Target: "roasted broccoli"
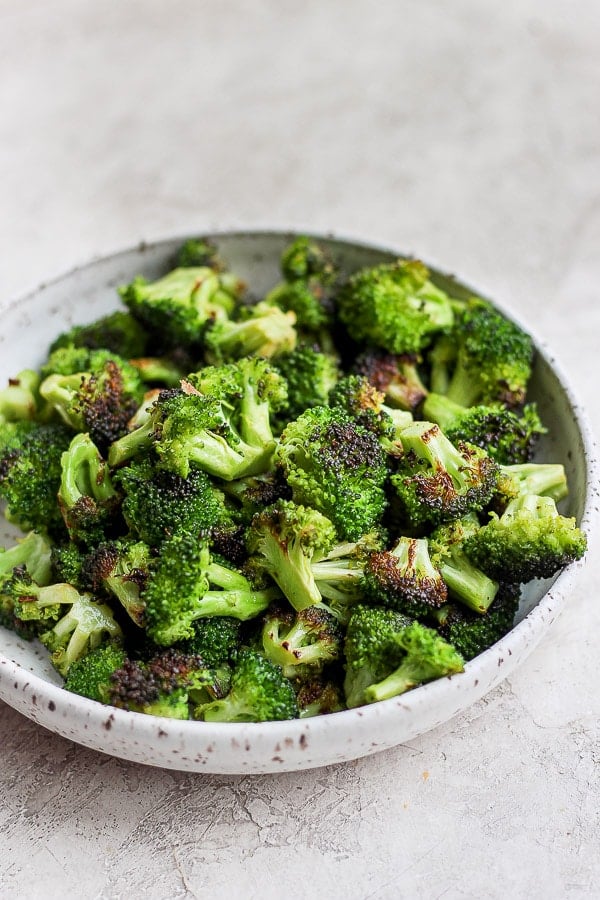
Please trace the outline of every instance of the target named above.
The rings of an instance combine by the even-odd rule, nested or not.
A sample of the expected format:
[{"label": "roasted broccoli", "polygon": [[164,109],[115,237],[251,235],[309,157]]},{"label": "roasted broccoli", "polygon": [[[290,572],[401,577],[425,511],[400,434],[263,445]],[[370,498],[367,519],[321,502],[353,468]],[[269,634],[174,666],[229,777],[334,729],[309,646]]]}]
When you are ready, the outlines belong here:
[{"label": "roasted broccoli", "polygon": [[324,609],[313,606],[297,611],[273,604],[264,616],[262,632],[262,646],[265,656],[274,663],[282,667],[285,676],[293,677],[297,666],[308,666],[320,669],[326,664],[336,660],[342,655],[342,631],[336,619]]},{"label": "roasted broccoli", "polygon": [[520,589],[518,585],[503,584],[500,588],[495,598],[484,616],[471,612],[463,606],[450,603],[433,612],[432,619],[443,638],[455,647],[464,659],[468,661],[486,650],[499,640],[512,628],[520,597]]},{"label": "roasted broccoli", "polygon": [[225,318],[217,320],[208,327],[205,336],[205,356],[209,362],[218,363],[242,358],[250,355],[265,358],[275,357],[293,351],[296,345],[297,335],[295,328],[296,317],[293,312],[284,312],[277,307],[261,302],[250,308],[245,316],[235,321]]},{"label": "roasted broccoli", "polygon": [[99,319],[87,325],[77,325],[60,335],[50,346],[51,353],[60,348],[71,347],[82,347],[94,350],[108,350],[124,359],[130,359],[136,357],[141,357],[145,354],[148,338],[145,329],[127,312],[118,310]]},{"label": "roasted broccoli", "polygon": [[339,376],[338,359],[331,354],[322,351],[318,345],[301,344],[291,353],[278,356],[274,364],[286,380],[288,387],[288,405],[276,419],[284,423],[298,418],[306,409],[318,406],[326,406],[329,401],[329,394]]},{"label": "roasted broccoli", "polygon": [[353,611],[347,627],[344,650],[346,662],[344,688],[347,706],[351,708],[365,704],[365,692],[370,686],[383,680],[397,667],[403,655],[403,651],[396,641],[397,636],[413,622],[410,618],[391,609],[375,606],[357,605]]},{"label": "roasted broccoli", "polygon": [[112,483],[107,464],[102,458],[97,448],[87,434],[77,434],[72,440],[68,449],[62,454],[61,461],[62,474],[58,494],[58,503],[71,539],[77,543],[93,544],[104,540],[114,526],[115,512],[118,506],[119,497]]},{"label": "roasted broccoli", "polygon": [[400,537],[392,549],[372,553],[365,562],[362,585],[364,593],[372,602],[381,604],[413,617],[426,616],[431,610],[444,604],[447,598],[447,587],[438,569],[434,567],[430,557],[427,539],[419,539]]},{"label": "roasted broccoli", "polygon": [[353,365],[353,371],[357,374],[366,377],[373,387],[384,395],[386,404],[391,407],[409,411],[415,410],[427,395],[428,391],[422,381],[419,369],[420,356],[407,354],[396,356],[379,349],[371,348],[358,356]]},{"label": "roasted broccoli", "polygon": [[256,722],[292,719],[298,717],[298,708],[295,693],[291,682],[284,676],[280,667],[274,664],[258,653],[251,650],[242,650],[239,655],[232,676],[230,692],[223,699],[199,706],[196,711],[197,717],[209,722]]}]

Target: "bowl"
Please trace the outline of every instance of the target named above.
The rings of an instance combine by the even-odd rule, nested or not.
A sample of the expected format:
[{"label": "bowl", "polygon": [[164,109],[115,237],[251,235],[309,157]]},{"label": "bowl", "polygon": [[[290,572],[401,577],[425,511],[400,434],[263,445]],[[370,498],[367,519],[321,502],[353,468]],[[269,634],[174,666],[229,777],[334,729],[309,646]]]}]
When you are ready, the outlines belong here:
[{"label": "bowl", "polygon": [[[108,707],[65,691],[43,648],[0,628],[0,698],[30,719],[56,733],[101,752],[145,764],[171,769],[215,773],[262,773],[297,770],[347,761],[398,745],[445,722],[476,701],[506,678],[530,653],[572,593],[584,561],[579,561],[552,579],[532,582],[524,591],[515,626],[502,640],[466,665],[464,673],[432,682],[388,701],[315,718],[294,721],[240,724],[217,724],[159,718]],[[0,360],[0,383],[24,367],[41,365],[53,337],[71,325],[92,320],[120,307],[115,288],[141,273],[151,280],[167,270],[185,236],[139,246],[95,261],[48,283],[24,298],[0,307],[3,321]],[[564,463],[571,491],[560,511],[575,518],[589,535],[595,516],[593,501],[598,492],[598,469],[593,439],[564,376],[549,353],[538,342],[529,396],[535,401],[550,433],[541,439],[538,459]],[[261,296],[279,280],[279,256],[294,234],[262,231],[210,234],[228,265],[250,285],[252,293]],[[402,256],[401,252],[364,243],[314,235],[331,250],[345,272]],[[432,279],[456,298],[479,293],[456,279],[432,268]],[[0,528],[0,542],[9,547],[16,533],[6,524]]]}]

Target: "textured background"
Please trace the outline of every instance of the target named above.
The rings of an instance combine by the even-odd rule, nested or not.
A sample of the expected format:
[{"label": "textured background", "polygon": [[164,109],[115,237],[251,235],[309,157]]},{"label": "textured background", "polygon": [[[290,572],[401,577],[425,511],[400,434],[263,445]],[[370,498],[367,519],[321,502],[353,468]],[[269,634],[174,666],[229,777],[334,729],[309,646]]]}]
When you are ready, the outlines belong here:
[{"label": "textured background", "polygon": [[[18,295],[79,262],[145,238],[232,225],[310,227],[383,240],[453,269],[515,310],[557,351],[596,427],[600,424],[597,351],[600,314],[600,8],[596,2],[439,0],[255,0],[87,2],[83,0],[0,0],[0,288],[3,298]],[[517,674],[466,714],[406,746],[357,763],[300,774],[254,777],[199,777],[144,768],[92,753],[39,729],[7,707],[0,708],[0,895],[4,898],[108,898],[279,897],[409,898],[596,897],[600,894],[600,828],[597,562],[595,542],[586,574],[560,621]]]}]

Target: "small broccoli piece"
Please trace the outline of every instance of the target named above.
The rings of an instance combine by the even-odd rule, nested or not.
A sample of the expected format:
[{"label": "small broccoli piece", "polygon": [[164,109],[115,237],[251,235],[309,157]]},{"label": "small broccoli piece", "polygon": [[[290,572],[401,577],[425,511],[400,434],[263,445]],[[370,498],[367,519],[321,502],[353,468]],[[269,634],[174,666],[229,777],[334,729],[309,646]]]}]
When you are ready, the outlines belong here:
[{"label": "small broccoli piece", "polygon": [[509,407],[517,407],[524,401],[532,364],[533,348],[531,338],[489,303],[479,298],[473,298],[464,305],[458,318],[454,334],[458,346],[456,362],[447,390],[449,399],[465,407],[499,402]]},{"label": "small broccoli piece", "polygon": [[329,406],[341,409],[362,427],[380,437],[394,440],[396,429],[394,421],[384,405],[384,394],[378,391],[364,375],[349,375],[340,379],[330,393],[329,400]]},{"label": "small broccoli piece", "polygon": [[520,416],[500,404],[475,406],[468,408],[463,407],[442,395],[430,393],[423,404],[423,415],[425,419],[437,423],[451,442],[466,441],[482,448],[500,464],[507,465],[528,463],[532,457],[537,437],[546,431],[541,422],[534,404],[527,405]]},{"label": "small broccoli piece", "polygon": [[163,541],[177,532],[190,531],[197,534],[214,526],[228,522],[230,518],[224,505],[223,496],[212,485],[208,476],[198,468],[191,468],[186,478],[157,467],[149,457],[133,463],[115,472],[114,482],[124,493],[122,511],[126,522],[132,532],[151,547],[159,547]]},{"label": "small broccoli piece", "polygon": [[301,506],[289,501],[280,501],[255,515],[248,533],[248,547],[251,553],[258,554],[260,563],[275,582],[294,608],[299,611],[320,602],[321,595],[315,582],[310,563],[325,556],[335,542],[335,530],[331,522],[318,511]]},{"label": "small broccoli piece", "polygon": [[119,498],[110,478],[108,467],[88,434],[77,434],[61,458],[62,475],[58,495],[58,502],[71,539],[78,543],[93,544],[104,539],[106,532],[113,526],[113,518]]},{"label": "small broccoli piece", "polygon": [[24,530],[33,530],[56,537],[64,533],[64,525],[56,500],[61,478],[61,459],[63,451],[68,447],[73,433],[63,425],[37,425],[27,422],[4,424],[0,438],[0,497],[6,501],[6,518]]},{"label": "small broccoli piece", "polygon": [[233,311],[243,288],[242,282],[227,273],[220,273],[209,267],[179,267],[158,280],[149,284],[143,277],[138,277],[130,284],[119,288],[119,292],[130,312],[155,339],[165,349],[180,347],[192,348],[200,345],[206,325],[215,319],[228,317]]},{"label": "small broccoli piece", "polygon": [[418,367],[421,360],[419,356],[407,354],[397,356],[378,349],[369,349],[357,357],[353,366],[353,371],[357,374],[366,377],[373,387],[384,395],[386,404],[395,409],[410,411],[415,410],[428,394],[427,389],[422,382]]},{"label": "small broccoli piece", "polygon": [[129,360],[130,364],[139,372],[139,375],[144,384],[158,384],[162,387],[166,387],[171,388],[179,386],[186,373],[177,362],[166,356],[161,357],[143,357],[133,358]]},{"label": "small broccoli piece", "polygon": [[13,571],[16,567],[24,566],[26,571],[38,585],[46,585],[50,583],[52,576],[52,555],[53,549],[47,538],[33,531],[25,537],[17,541],[15,545],[7,549],[0,548],[0,586],[12,577]]},{"label": "small broccoli piece", "polygon": [[113,542],[104,542],[95,547],[85,559],[82,568],[82,579],[96,593],[106,593],[117,598],[133,622],[139,626],[143,626],[145,605],[141,598],[144,589],[147,582],[151,560],[150,551],[147,545],[142,542],[122,540]]},{"label": "small broccoli piece", "polygon": [[463,548],[465,540],[479,530],[480,526],[476,514],[472,513],[462,518],[438,527],[430,536],[429,541],[432,563],[440,572],[448,588],[450,595],[475,612],[481,614],[485,613],[496,596],[499,585],[471,563]]},{"label": "small broccoli piece", "polygon": [[241,624],[240,620],[225,616],[215,616],[198,620],[193,622],[193,636],[176,646],[184,653],[200,656],[209,667],[216,668],[224,664],[229,664],[235,659],[240,648],[241,639],[240,630]]},{"label": "small broccoli piece", "polygon": [[281,269],[283,277],[289,282],[306,279],[317,275],[325,284],[333,284],[337,276],[337,269],[329,254],[319,243],[307,236],[299,236],[286,247],[281,258]]},{"label": "small broccoli piece", "polygon": [[33,420],[38,417],[40,404],[39,389],[41,379],[38,373],[33,370],[27,369],[21,371],[15,376],[10,378],[7,387],[0,390],[0,423],[27,420]]},{"label": "small broccoli piece", "polygon": [[509,501],[518,497],[527,495],[550,496],[556,503],[568,495],[568,487],[565,469],[562,464],[525,463],[521,464],[501,466],[497,490],[497,500],[506,505]]},{"label": "small broccoli piece", "polygon": [[291,683],[283,674],[281,668],[254,651],[244,649],[239,655],[233,672],[230,693],[224,698],[198,708],[196,716],[210,722],[257,722],[298,718],[298,709],[295,693]]},{"label": "small broccoli piece", "polygon": [[396,643],[396,638],[413,620],[391,609],[359,605],[354,608],[348,624],[345,640],[344,651],[346,659],[346,670],[344,688],[348,708],[352,708],[365,704],[365,692],[371,685],[384,679],[397,667],[403,655],[403,649]]},{"label": "small broccoli piece", "polygon": [[64,685],[65,689],[84,697],[103,703],[108,703],[111,689],[111,680],[114,673],[123,668],[126,661],[125,651],[118,645],[108,643],[99,647],[72,663],[67,672]]},{"label": "small broccoli piece", "polygon": [[405,454],[398,462],[397,473],[391,476],[391,482],[396,492],[403,516],[412,529],[435,524],[461,517],[471,511],[480,511],[492,497],[498,478],[498,466],[482,449],[461,441],[455,447],[444,435],[438,426],[428,422],[418,421],[400,431],[399,438]]},{"label": "small broccoli piece", "polygon": [[438,569],[435,568],[430,558],[427,539],[400,537],[392,550],[371,553],[365,564],[362,586],[366,596],[376,603],[382,604],[413,617],[427,616],[431,609],[443,605],[447,598],[447,588]]},{"label": "small broccoli piece", "polygon": [[196,619],[218,616],[229,616],[242,620],[254,618],[267,608],[278,593],[275,589],[255,590],[250,581],[238,571],[212,559],[207,541],[184,531],[175,535],[163,543],[160,555],[150,567],[149,576],[141,596],[145,606],[146,632],[157,645],[168,645],[193,637],[193,624]]},{"label": "small broccoli piece", "polygon": [[352,541],[377,528],[383,515],[386,499],[383,487],[387,474],[383,451],[376,436],[355,422],[341,410],[324,407],[316,407],[305,412],[296,420],[286,426],[276,452],[276,461],[282,468],[288,483],[292,489],[294,501],[317,509],[333,522],[341,539]]},{"label": "small broccoli piece", "polygon": [[249,355],[264,358],[269,358],[292,352],[296,346],[297,336],[295,328],[296,317],[293,312],[284,312],[276,306],[271,306],[263,301],[250,308],[244,319],[236,321],[221,319],[214,322],[207,329],[205,337],[205,356],[209,362],[216,363],[238,359]]},{"label": "small broccoli piece", "polygon": [[177,267],[182,268],[208,267],[216,271],[220,271],[224,269],[224,265],[218,256],[217,248],[211,241],[205,238],[191,238],[184,242],[177,253],[176,262]]},{"label": "small broccoli piece", "polygon": [[280,499],[291,500],[292,492],[280,469],[274,469],[262,474],[248,477],[225,483],[223,487],[225,494],[240,504],[239,515],[244,523],[249,524],[255,514],[261,511],[266,507],[271,505]]},{"label": "small broccoli piece", "polygon": [[[109,606],[96,602],[90,594],[84,593],[80,594],[72,588],[68,609],[51,629],[40,634],[39,640],[50,650],[52,663],[64,678],[73,663],[101,645],[105,640],[120,641],[122,637],[122,631],[117,623]],[[62,585],[64,598],[60,601],[63,605],[67,600],[67,586]],[[51,591],[50,587],[39,589],[41,596],[41,591]]]},{"label": "small broccoli piece", "polygon": [[557,511],[555,501],[550,497],[524,495],[510,502],[501,517],[493,514],[490,522],[464,541],[464,551],[474,563],[492,578],[513,583],[523,583],[535,578],[548,578],[570,563],[582,557],[587,547],[586,537],[576,525],[575,519],[562,516]]},{"label": "small broccoli piece", "polygon": [[288,405],[281,416],[286,421],[294,420],[309,408],[328,405],[329,393],[336,383],[339,376],[338,363],[336,357],[319,349],[318,345],[301,344],[291,353],[278,356],[275,364],[277,369],[286,379],[288,387]]},{"label": "small broccoli piece", "polygon": [[380,682],[370,685],[365,692],[365,702],[370,703],[392,698],[405,692],[425,682],[464,671],[464,660],[454,647],[443,639],[435,630],[428,628],[420,623],[414,622],[403,630],[395,637],[395,641],[405,653],[396,669]]},{"label": "small broccoli piece", "polygon": [[307,666],[320,668],[324,665],[338,659],[342,652],[342,632],[336,619],[324,609],[312,606],[298,612],[273,604],[265,614],[262,631],[262,645],[265,656],[274,663],[282,667],[283,673],[288,677],[293,677],[297,666]]},{"label": "small broccoli piece", "polygon": [[78,591],[69,584],[61,583],[40,586],[36,583],[24,565],[15,568],[11,578],[4,581],[2,590],[4,595],[12,604],[12,612],[17,619],[23,622],[43,623],[49,620],[57,620],[61,614],[61,605],[66,604],[72,604],[79,596]]},{"label": "small broccoli piece", "polygon": [[307,718],[331,713],[343,710],[346,706],[340,686],[332,680],[325,680],[320,676],[315,676],[309,680],[302,682],[297,694],[297,701],[300,718]]},{"label": "small broccoli piece", "polygon": [[382,536],[375,532],[364,536],[358,541],[334,545],[325,557],[311,563],[312,573],[319,591],[326,602],[326,607],[341,623],[346,624],[355,604],[365,596],[363,579],[365,563],[371,553],[382,549]]},{"label": "small broccoli piece", "polygon": [[501,585],[497,595],[485,615],[478,615],[460,606],[447,604],[434,612],[436,626],[443,638],[453,645],[466,661],[470,660],[487,649],[503,637],[512,627],[519,603],[520,590],[518,585]]},{"label": "small broccoli piece", "polygon": [[418,260],[399,260],[394,262],[360,270],[351,276],[340,291],[337,300],[340,318],[345,323],[352,338],[374,344],[396,354],[418,353],[430,344],[436,334],[451,327],[453,323],[453,310],[448,296],[430,281],[428,268]]},{"label": "small broccoli piece", "polygon": [[[86,589],[87,585],[82,578],[82,569],[86,555],[86,551],[71,542],[65,544],[53,545],[51,549],[51,567],[52,573],[51,582],[66,582],[78,589]],[[41,584],[39,577],[34,579]]]},{"label": "small broccoli piece", "polygon": [[118,355],[124,359],[143,356],[146,350],[147,334],[140,324],[129,313],[122,310],[118,310],[99,319],[87,325],[78,325],[63,333],[50,345],[51,352],[61,348],[71,347],[106,350]]}]

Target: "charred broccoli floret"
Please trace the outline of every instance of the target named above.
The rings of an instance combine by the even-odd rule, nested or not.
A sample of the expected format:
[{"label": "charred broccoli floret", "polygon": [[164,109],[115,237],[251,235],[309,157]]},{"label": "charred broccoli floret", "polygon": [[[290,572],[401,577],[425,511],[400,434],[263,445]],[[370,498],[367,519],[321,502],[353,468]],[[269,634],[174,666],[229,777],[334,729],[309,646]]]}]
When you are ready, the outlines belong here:
[{"label": "charred broccoli floret", "polygon": [[357,605],[353,611],[348,624],[344,647],[346,666],[344,689],[348,707],[352,708],[365,704],[365,692],[370,686],[383,680],[397,667],[403,655],[403,649],[396,643],[396,638],[413,620],[393,610],[376,606]]},{"label": "charred broccoli floret", "polygon": [[68,449],[62,454],[61,461],[62,474],[58,496],[58,503],[71,539],[78,543],[92,544],[103,540],[114,524],[113,520],[119,499],[111,480],[107,464],[102,458],[97,448],[87,434],[77,434],[72,440]]},{"label": "charred broccoli floret", "polygon": [[464,659],[468,661],[486,650],[503,637],[512,627],[519,603],[520,589],[518,585],[503,584],[500,588],[494,600],[485,615],[478,615],[461,606],[450,603],[435,611],[432,617],[442,637],[455,647]]},{"label": "charred broccoli floret", "polygon": [[240,651],[232,676],[231,689],[227,696],[210,704],[199,706],[196,712],[197,717],[210,722],[257,722],[298,718],[298,708],[295,693],[291,682],[284,676],[280,667],[274,664],[258,653],[251,650]]},{"label": "charred broccoli floret", "polygon": [[139,626],[143,626],[145,605],[141,597],[148,579],[151,557],[149,547],[142,542],[121,540],[102,543],[95,547],[84,560],[82,566],[82,580],[96,593],[106,593],[117,598],[133,622]]},{"label": "charred broccoli floret", "polygon": [[324,609],[313,606],[297,612],[279,605],[272,605],[264,616],[262,632],[262,645],[265,656],[274,663],[282,667],[285,676],[293,677],[297,666],[308,666],[320,669],[326,664],[340,658],[342,650],[342,632],[336,619]]},{"label": "charred broccoli floret", "polygon": [[420,356],[407,354],[397,356],[375,348],[366,351],[358,356],[353,366],[354,372],[367,378],[374,387],[385,396],[385,401],[390,407],[409,411],[415,410],[428,394],[427,389],[423,383],[418,368]]},{"label": "charred broccoli floret", "polygon": [[438,569],[434,567],[430,557],[427,540],[404,537],[400,537],[392,550],[374,552],[366,560],[362,585],[365,595],[375,603],[381,604],[413,617],[426,616],[431,610],[444,604],[447,598],[447,587]]},{"label": "charred broccoli floret", "polygon": [[124,359],[128,359],[142,356],[146,353],[147,335],[145,329],[127,312],[119,310],[102,317],[87,325],[76,325],[68,331],[61,334],[50,346],[50,352],[70,346],[77,347],[82,347],[94,350],[100,349],[110,351]]},{"label": "charred broccoli floret", "polygon": [[284,312],[277,307],[261,302],[250,308],[245,316],[235,321],[225,318],[217,320],[207,329],[205,337],[205,354],[208,361],[214,363],[239,359],[246,356],[255,356],[265,358],[275,357],[293,351],[296,345],[297,335],[295,328],[296,318],[294,312]]},{"label": "charred broccoli floret", "polygon": [[297,703],[299,711],[299,718],[307,718],[340,711],[346,708],[343,693],[340,685],[333,680],[327,680],[318,675],[310,679],[302,681],[297,693]]},{"label": "charred broccoli floret", "polygon": [[298,328],[304,334],[324,334],[324,330],[333,322],[333,286],[337,277],[337,270],[325,251],[315,242],[308,238],[302,237],[295,240],[283,253],[281,265],[284,281],[275,287],[265,298],[265,303],[295,314]]},{"label": "charred broccoli floret", "polygon": [[378,391],[365,376],[357,375],[350,375],[340,379],[330,393],[329,398],[329,405],[342,410],[362,427],[380,437],[393,439],[396,432],[394,421],[384,405],[384,394]]},{"label": "charred broccoli floret", "polygon": [[457,600],[477,613],[482,614],[486,612],[498,592],[498,583],[490,578],[472,563],[463,548],[465,540],[476,533],[481,528],[477,515],[473,513],[462,518],[438,527],[429,537],[429,544],[432,562],[440,572],[448,588],[451,597]]}]

